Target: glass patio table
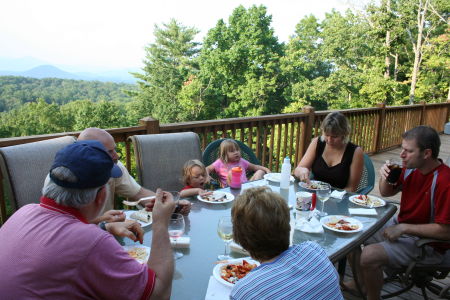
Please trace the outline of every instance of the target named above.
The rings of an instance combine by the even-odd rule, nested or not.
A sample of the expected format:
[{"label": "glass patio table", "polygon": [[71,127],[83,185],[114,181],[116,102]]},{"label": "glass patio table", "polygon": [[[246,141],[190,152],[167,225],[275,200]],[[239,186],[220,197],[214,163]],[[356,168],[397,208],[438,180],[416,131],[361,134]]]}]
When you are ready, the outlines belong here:
[{"label": "glass patio table", "polygon": [[[217,226],[220,216],[230,216],[233,202],[217,204],[202,202],[195,197],[189,198],[193,204],[189,216],[185,217],[186,226],[184,236],[190,236],[190,248],[176,249],[185,255],[176,260],[171,299],[195,300],[204,299],[206,294],[208,283],[218,255],[224,252],[224,243],[217,234]],[[292,241],[294,245],[308,240],[316,242],[324,248],[330,259],[334,263],[345,257],[352,249],[362,243],[382,226],[396,211],[396,205],[388,203],[384,207],[376,208],[378,214],[374,216],[363,216],[351,215],[363,223],[363,230],[355,233],[340,233],[324,229],[324,233],[306,233],[295,229]],[[291,220],[295,220],[295,214],[296,192],[302,190],[297,181],[291,183],[289,189],[280,189],[278,183],[262,180],[245,183],[240,190],[227,188],[220,190],[232,194],[236,197],[245,189],[254,186],[268,185],[274,192],[278,192],[288,203],[294,207],[291,211]],[[349,215],[348,208],[356,207],[358,206],[348,201],[348,192],[343,199],[330,198],[326,203],[325,210],[329,215]],[[145,227],[144,245],[150,246],[152,234],[151,226]],[[232,251],[229,255],[236,259],[246,256]],[[134,242],[125,238],[126,245],[130,245]],[[322,204],[317,201],[318,206]]]}]

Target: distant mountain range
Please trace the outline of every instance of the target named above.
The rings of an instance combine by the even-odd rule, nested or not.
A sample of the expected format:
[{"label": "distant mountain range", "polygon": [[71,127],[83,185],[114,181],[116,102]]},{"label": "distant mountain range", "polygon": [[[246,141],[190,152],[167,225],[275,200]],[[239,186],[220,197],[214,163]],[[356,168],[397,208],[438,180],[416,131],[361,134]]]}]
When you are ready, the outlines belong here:
[{"label": "distant mountain range", "polygon": [[136,72],[140,71],[135,69],[131,70],[115,70],[95,72],[69,72],[62,70],[62,69],[39,60],[29,57],[17,59],[9,59],[0,57],[0,76],[19,76],[36,78],[40,79],[45,78],[58,78],[65,79],[84,80],[91,81],[96,80],[104,82],[108,82],[129,83],[133,84],[137,81],[129,72]]}]

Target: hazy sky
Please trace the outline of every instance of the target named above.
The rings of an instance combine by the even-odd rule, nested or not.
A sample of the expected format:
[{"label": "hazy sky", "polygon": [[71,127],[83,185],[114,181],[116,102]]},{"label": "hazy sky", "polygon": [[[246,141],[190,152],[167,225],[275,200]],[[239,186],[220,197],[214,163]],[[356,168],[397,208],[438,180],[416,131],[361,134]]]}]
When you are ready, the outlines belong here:
[{"label": "hazy sky", "polygon": [[289,36],[293,34],[297,23],[305,15],[312,14],[323,19],[325,12],[330,12],[332,8],[342,11],[349,7],[348,0],[262,0],[258,1],[246,0],[191,0],[187,1],[163,0],[40,0],[0,0],[0,57],[16,58],[29,56],[43,60],[53,64],[78,66],[92,69],[96,67],[107,68],[141,68],[144,55],[144,47],[153,41],[154,24],[168,23],[172,17],[185,26],[195,27],[201,31],[196,40],[200,41],[207,32],[222,18],[227,22],[234,8],[241,4],[247,8],[254,4],[267,6],[268,14],[272,15],[272,26],[280,41],[287,41]]}]

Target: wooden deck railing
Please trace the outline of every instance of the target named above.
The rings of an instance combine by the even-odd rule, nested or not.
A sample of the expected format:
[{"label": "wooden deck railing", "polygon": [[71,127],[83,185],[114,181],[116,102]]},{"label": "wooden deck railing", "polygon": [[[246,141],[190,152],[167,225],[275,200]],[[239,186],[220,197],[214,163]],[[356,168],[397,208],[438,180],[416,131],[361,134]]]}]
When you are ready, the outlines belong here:
[{"label": "wooden deck railing", "polygon": [[[141,119],[139,126],[110,129],[106,129],[114,138],[117,143],[124,143],[126,165],[130,169],[132,159],[130,142],[127,138],[133,135],[166,133],[192,131],[197,133],[200,137],[202,150],[212,141],[224,137],[230,137],[244,142],[253,150],[263,165],[274,171],[279,171],[284,157],[289,156],[293,164],[299,162],[312,138],[321,134],[320,125],[323,119],[331,111],[316,111],[311,107],[305,107],[302,112],[298,113],[212,120],[165,124],[159,124],[159,121],[149,117]],[[401,135],[404,131],[421,124],[432,126],[439,132],[443,132],[445,123],[449,121],[450,107],[450,100],[444,103],[430,104],[423,103],[414,105],[387,107],[381,104],[374,108],[340,110],[349,118],[352,127],[351,140],[356,144],[361,146],[365,152],[370,154],[379,152],[401,145]],[[67,132],[54,134],[0,139],[0,147],[4,147],[43,140],[68,135],[78,136],[79,132]]]},{"label": "wooden deck railing", "polygon": [[[311,107],[304,107],[303,111],[299,113],[200,121],[166,124],[159,124],[159,121],[148,117],[140,120],[140,126],[110,129],[106,129],[114,138],[117,143],[124,145],[124,157],[127,168],[131,169],[133,157],[129,137],[134,135],[167,133],[191,131],[195,132],[200,136],[202,151],[211,141],[225,137],[230,137],[244,142],[253,150],[263,165],[276,172],[280,170],[283,157],[289,156],[294,167],[300,161],[312,138],[320,135],[320,125],[323,119],[330,111],[316,111]],[[387,107],[381,104],[374,108],[340,110],[349,118],[352,128],[352,132],[350,138],[354,143],[361,146],[365,152],[370,154],[384,151],[401,144],[401,135],[404,131],[421,124],[431,126],[439,132],[443,132],[445,123],[449,121],[450,109],[450,100],[444,103],[432,104],[422,104],[392,107]],[[69,135],[77,136],[80,132],[66,132],[44,135],[8,138],[0,139],[0,147],[4,147],[27,143]],[[0,184],[0,199],[1,209],[4,213],[5,197],[2,184]],[[0,181],[3,181],[0,172]]]}]

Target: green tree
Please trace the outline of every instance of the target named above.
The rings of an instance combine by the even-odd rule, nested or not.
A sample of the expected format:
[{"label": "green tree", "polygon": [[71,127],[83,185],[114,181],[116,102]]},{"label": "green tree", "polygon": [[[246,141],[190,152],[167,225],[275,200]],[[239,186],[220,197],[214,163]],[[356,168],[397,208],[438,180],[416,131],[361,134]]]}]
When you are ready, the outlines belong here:
[{"label": "green tree", "polygon": [[195,74],[198,70],[195,58],[198,52],[198,43],[192,40],[199,31],[192,27],[184,27],[173,19],[167,24],[163,24],[163,27],[155,26],[154,34],[155,36],[155,43],[149,45],[146,49],[145,67],[143,68],[144,74],[139,74],[135,73],[134,76],[139,79],[139,91],[135,93],[137,99],[137,103],[129,108],[134,108],[133,117],[138,117],[151,116],[159,120],[164,123],[180,121],[180,113],[182,110],[178,100],[178,95],[182,88],[184,82],[188,80],[191,74]]},{"label": "green tree", "polygon": [[78,131],[90,127],[111,128],[124,126],[126,123],[124,109],[116,103],[102,100],[96,103],[88,100],[77,100],[61,106],[61,118],[65,126],[65,131]]},{"label": "green tree", "polygon": [[0,123],[0,132],[3,137],[34,135],[61,132],[63,127],[62,120],[58,105],[46,103],[43,99],[38,99],[38,102],[30,102],[8,112],[2,113],[2,117]]},{"label": "green tree", "polygon": [[268,114],[280,112],[285,103],[282,97],[282,84],[280,64],[280,59],[283,54],[283,46],[279,44],[270,25],[272,20],[271,16],[266,15],[266,8],[262,6],[253,6],[247,10],[243,6],[239,6],[233,12],[229,19],[229,25],[220,19],[214,28],[209,31],[204,41],[202,50],[199,57],[200,71],[198,76],[192,77],[192,82],[183,90],[185,98],[195,103],[197,111],[201,111],[197,117],[202,118],[235,117]]}]

